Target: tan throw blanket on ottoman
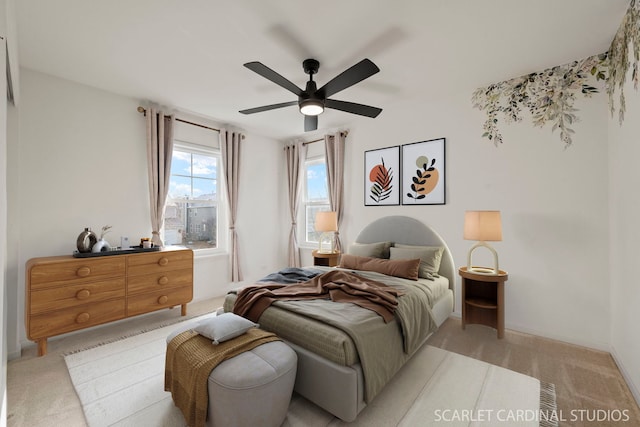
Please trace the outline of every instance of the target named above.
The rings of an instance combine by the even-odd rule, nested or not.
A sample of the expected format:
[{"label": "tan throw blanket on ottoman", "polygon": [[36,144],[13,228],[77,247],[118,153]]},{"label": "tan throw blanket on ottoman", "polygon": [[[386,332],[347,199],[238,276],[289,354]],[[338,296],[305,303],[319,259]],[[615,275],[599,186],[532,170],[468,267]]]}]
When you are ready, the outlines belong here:
[{"label": "tan throw blanket on ottoman", "polygon": [[211,340],[191,330],[179,334],[170,341],[167,346],[165,366],[165,391],[170,391],[175,404],[182,412],[189,427],[199,427],[204,426],[206,421],[208,405],[208,378],[212,370],[219,364],[224,361],[268,342],[279,340],[276,334],[253,328],[242,335],[214,346]]}]

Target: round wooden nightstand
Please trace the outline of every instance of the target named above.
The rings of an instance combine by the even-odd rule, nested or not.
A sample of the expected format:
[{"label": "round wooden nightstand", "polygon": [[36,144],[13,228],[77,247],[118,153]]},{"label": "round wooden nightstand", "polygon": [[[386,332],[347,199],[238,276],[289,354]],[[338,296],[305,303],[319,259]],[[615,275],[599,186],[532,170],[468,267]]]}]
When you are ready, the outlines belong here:
[{"label": "round wooden nightstand", "polygon": [[326,253],[321,253],[316,250],[312,250],[313,262],[314,266],[328,266],[330,267],[337,266],[340,256],[340,252]]},{"label": "round wooden nightstand", "polygon": [[482,274],[467,270],[467,267],[461,267],[458,272],[462,278],[461,290],[462,294],[462,328],[465,329],[466,324],[481,324],[496,328],[498,338],[503,338],[504,334],[504,283],[508,280],[508,275],[506,271],[500,270],[498,274]]}]

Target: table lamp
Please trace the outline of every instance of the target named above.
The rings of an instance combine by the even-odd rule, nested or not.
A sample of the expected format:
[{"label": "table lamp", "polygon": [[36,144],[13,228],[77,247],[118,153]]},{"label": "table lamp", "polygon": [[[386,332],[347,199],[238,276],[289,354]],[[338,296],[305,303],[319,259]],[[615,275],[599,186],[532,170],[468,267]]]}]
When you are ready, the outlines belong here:
[{"label": "table lamp", "polygon": [[[487,241],[502,241],[501,218],[500,211],[466,211],[464,222],[464,240],[474,240],[479,241],[471,247],[468,253],[467,270],[475,273],[491,275],[499,275],[498,255],[494,248],[489,245]],[[476,267],[472,267],[472,252],[479,247],[486,247],[493,254],[494,262],[494,268]]]},{"label": "table lamp", "polygon": [[334,253],[334,244],[332,234],[330,241],[331,242],[329,251],[323,250],[322,243],[324,239],[327,234],[333,233],[338,230],[337,223],[337,213],[332,211],[325,211],[316,213],[315,224],[315,230],[322,233],[319,239],[319,246],[318,253]]}]

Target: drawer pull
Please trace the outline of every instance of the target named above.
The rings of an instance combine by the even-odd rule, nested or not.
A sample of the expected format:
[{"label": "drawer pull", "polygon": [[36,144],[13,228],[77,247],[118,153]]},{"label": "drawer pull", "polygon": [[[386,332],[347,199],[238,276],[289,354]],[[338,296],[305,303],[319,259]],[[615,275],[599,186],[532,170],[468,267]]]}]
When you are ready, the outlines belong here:
[{"label": "drawer pull", "polygon": [[169,262],[169,260],[165,257],[163,257],[159,259],[158,264],[161,266],[166,266]]},{"label": "drawer pull", "polygon": [[86,277],[90,275],[91,271],[92,270],[88,267],[85,266],[78,268],[76,272],[76,275],[80,277]]},{"label": "drawer pull", "polygon": [[82,289],[76,293],[76,298],[80,300],[88,299],[91,294],[90,290],[86,289]]},{"label": "drawer pull", "polygon": [[159,304],[165,304],[168,300],[168,296],[164,295],[160,296],[157,300]]},{"label": "drawer pull", "polygon": [[158,279],[158,284],[162,285],[166,285],[169,281],[168,277],[164,276],[163,276]]},{"label": "drawer pull", "polygon": [[80,313],[76,318],[76,323],[83,323],[87,322],[90,318],[90,314],[86,312],[82,312],[84,313]]}]

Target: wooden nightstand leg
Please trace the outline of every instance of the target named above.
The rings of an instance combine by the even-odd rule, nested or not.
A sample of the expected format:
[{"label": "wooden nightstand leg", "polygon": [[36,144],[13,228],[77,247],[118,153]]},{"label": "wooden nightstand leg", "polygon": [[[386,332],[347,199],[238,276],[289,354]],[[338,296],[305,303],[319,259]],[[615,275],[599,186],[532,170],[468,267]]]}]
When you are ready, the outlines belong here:
[{"label": "wooden nightstand leg", "polygon": [[47,338],[44,338],[37,340],[38,352],[38,356],[42,356],[46,355],[47,351]]},{"label": "wooden nightstand leg", "polygon": [[504,302],[504,282],[498,282],[497,285],[497,335],[498,339],[502,339],[504,336],[504,309],[505,311]]},{"label": "wooden nightstand leg", "polygon": [[186,316],[187,314],[187,304],[182,304],[181,307],[181,316]]},{"label": "wooden nightstand leg", "polygon": [[462,278],[461,285],[461,297],[462,305],[461,309],[462,313],[461,324],[463,330],[467,329],[466,328],[466,304],[465,300],[466,288],[466,283],[464,278]]}]

